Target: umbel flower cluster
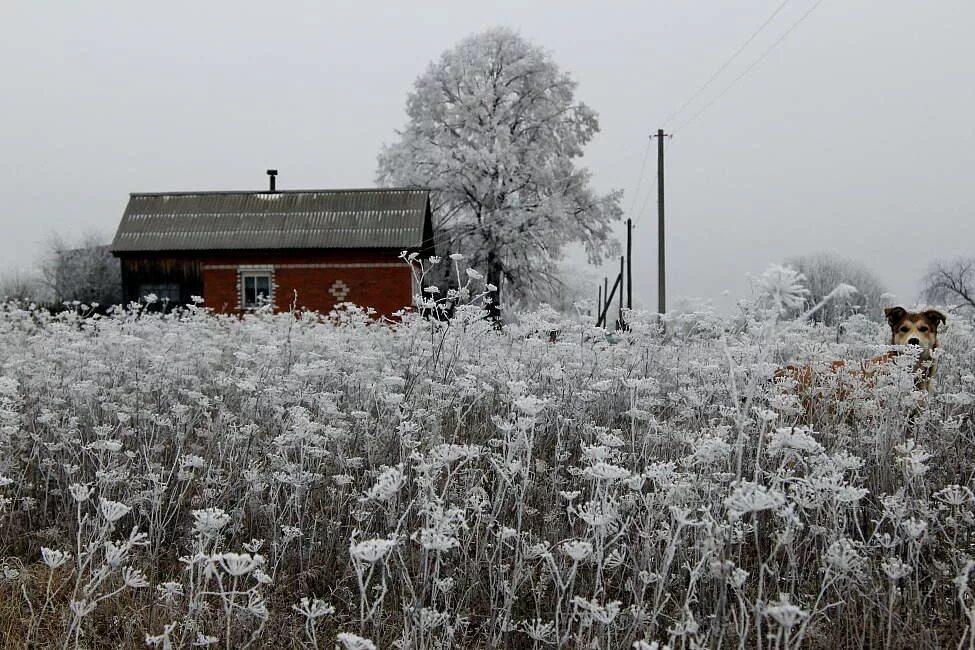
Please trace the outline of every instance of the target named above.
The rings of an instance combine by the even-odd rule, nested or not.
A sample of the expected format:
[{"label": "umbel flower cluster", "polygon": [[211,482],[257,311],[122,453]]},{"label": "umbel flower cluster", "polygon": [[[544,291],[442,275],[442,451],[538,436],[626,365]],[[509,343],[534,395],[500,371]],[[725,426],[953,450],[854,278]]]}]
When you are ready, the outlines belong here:
[{"label": "umbel flower cluster", "polygon": [[[223,317],[199,307],[163,314],[133,307],[101,318],[78,309],[55,315],[13,303],[0,307],[0,633],[8,647],[435,648],[945,648],[975,644],[975,428],[975,331],[961,316],[943,334],[936,393],[915,393],[909,363],[892,363],[867,383],[828,370],[809,396],[771,378],[778,364],[872,357],[882,349],[883,326],[858,316],[837,329],[777,319],[773,308],[790,302],[791,283],[768,279],[771,289],[730,318],[690,310],[665,317],[630,312],[626,332],[594,328],[590,317],[566,317],[547,310],[520,314],[500,328],[478,306],[455,305],[450,320],[407,313],[388,323],[350,306],[327,316],[287,313]],[[450,294],[457,301],[486,294],[472,289]]]}]

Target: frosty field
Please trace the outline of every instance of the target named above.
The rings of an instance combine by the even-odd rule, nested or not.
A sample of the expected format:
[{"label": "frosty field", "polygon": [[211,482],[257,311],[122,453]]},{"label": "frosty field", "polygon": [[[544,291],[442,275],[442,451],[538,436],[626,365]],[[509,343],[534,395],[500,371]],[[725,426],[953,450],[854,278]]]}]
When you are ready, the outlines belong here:
[{"label": "frosty field", "polygon": [[411,317],[396,325],[377,324],[351,308],[329,320],[289,314],[218,318],[198,309],[167,316],[136,311],[89,319],[71,311],[56,316],[11,305],[0,308],[0,647],[94,647],[545,648],[934,648],[975,647],[975,524],[974,331],[961,316],[948,320],[934,395],[912,394],[909,367],[893,367],[880,380],[817,399],[806,428],[793,429],[803,410],[792,391],[769,380],[784,360],[864,359],[882,351],[887,326],[856,316],[839,329],[771,319],[756,307],[731,320],[697,312],[658,318],[634,313],[627,332],[608,334],[586,320],[533,312],[499,332],[471,309],[449,324]]}]

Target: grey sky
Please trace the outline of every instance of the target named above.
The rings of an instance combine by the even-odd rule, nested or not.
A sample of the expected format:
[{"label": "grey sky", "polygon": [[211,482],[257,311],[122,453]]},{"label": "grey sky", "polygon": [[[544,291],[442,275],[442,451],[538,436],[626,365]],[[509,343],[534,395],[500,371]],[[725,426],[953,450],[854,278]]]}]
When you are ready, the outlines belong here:
[{"label": "grey sky", "polygon": [[[286,2],[214,1],[152,3],[7,0],[0,5],[0,60],[3,68],[0,112],[1,271],[33,265],[49,233],[114,232],[129,192],[263,188],[265,167],[278,167],[281,189],[371,186],[378,149],[405,122],[404,101],[414,79],[443,51],[470,33],[502,23],[550,51],[557,63],[579,82],[577,97],[599,112],[602,131],[590,145],[584,160],[600,189],[625,188],[624,208],[646,206],[638,222],[635,297],[646,306],[655,304],[655,197],[655,157],[651,155],[639,196],[632,196],[649,134],[737,48],[782,1],[720,2]],[[670,297],[712,297],[720,306],[748,291],[744,276],[793,254],[829,251],[856,258],[877,272],[903,301],[913,302],[924,267],[933,258],[975,253],[974,142],[972,120],[975,113],[975,4],[968,0],[940,0],[924,3],[901,0],[825,0],[780,46],[725,96],[667,143]],[[672,122],[676,127],[734,78],[815,2],[793,0],[699,101]]]}]

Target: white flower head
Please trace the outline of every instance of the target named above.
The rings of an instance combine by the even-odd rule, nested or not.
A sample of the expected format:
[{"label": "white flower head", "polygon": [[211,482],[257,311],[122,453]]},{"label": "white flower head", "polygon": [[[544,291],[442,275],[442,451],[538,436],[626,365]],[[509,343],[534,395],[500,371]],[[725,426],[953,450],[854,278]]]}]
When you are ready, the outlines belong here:
[{"label": "white flower head", "polygon": [[603,604],[601,604],[594,600],[588,600],[576,595],[572,600],[572,604],[587,614],[594,620],[600,623],[607,625],[611,624],[619,613],[621,604],[621,601],[613,601]]},{"label": "white flower head", "polygon": [[322,616],[334,614],[335,609],[331,604],[319,599],[310,599],[306,597],[302,597],[299,604],[292,605],[292,609],[302,614],[307,618],[314,619],[318,618]]},{"label": "white flower head", "polygon": [[402,471],[399,467],[386,467],[378,476],[374,485],[365,493],[364,498],[368,500],[388,501],[398,493],[405,481],[405,478]]},{"label": "white flower head", "polygon": [[44,547],[41,548],[42,560],[52,570],[59,568],[61,566],[71,558],[71,554],[69,553],[58,550],[54,550]]},{"label": "white flower head", "polygon": [[258,554],[253,555],[244,553],[241,554],[229,552],[220,554],[215,558],[224,570],[231,575],[237,577],[247,574],[265,564],[265,559],[262,555]]},{"label": "white flower head", "polygon": [[779,600],[765,607],[763,613],[766,616],[771,618],[782,627],[786,629],[791,629],[801,621],[809,617],[809,613],[801,608],[791,603],[787,594],[780,594]]},{"label": "white flower head", "polygon": [[770,307],[781,313],[802,307],[809,292],[803,285],[806,276],[790,267],[773,264],[760,276],[752,280],[758,291],[760,298]]},{"label": "white flower head", "polygon": [[352,633],[343,632],[338,634],[336,638],[339,642],[343,644],[345,650],[376,650],[376,645],[370,640]]},{"label": "white flower head", "polygon": [[741,518],[744,514],[777,508],[784,504],[785,496],[780,492],[752,482],[743,481],[724,502],[728,510],[728,516],[733,520]]},{"label": "white flower head", "polygon": [[350,556],[363,563],[372,564],[380,560],[388,554],[397,544],[396,539],[390,539],[376,538],[353,544],[350,543],[349,550]]},{"label": "white flower head", "polygon": [[141,588],[148,587],[149,585],[148,579],[142,571],[131,567],[124,567],[122,570],[123,581],[126,586],[132,588]]},{"label": "white flower head", "polygon": [[564,541],[560,546],[560,551],[564,554],[569,557],[575,562],[580,562],[591,556],[593,552],[593,545],[589,542],[578,540]]},{"label": "white flower head", "polygon": [[223,509],[215,507],[195,510],[191,513],[194,518],[194,532],[206,537],[213,537],[224,527],[230,522],[231,518]]},{"label": "white flower head", "polygon": [[110,522],[114,522],[121,518],[130,512],[131,507],[123,503],[100,498],[99,500],[100,512],[105,519]]},{"label": "white flower head", "polygon": [[77,618],[82,618],[90,614],[95,608],[97,604],[95,601],[79,600],[72,600],[69,606],[71,610]]},{"label": "white flower head", "polygon": [[69,492],[76,502],[81,503],[86,501],[90,498],[95,489],[82,484],[74,483],[69,486]]},{"label": "white flower head", "polygon": [[599,461],[584,469],[583,474],[593,479],[611,482],[628,478],[630,474],[629,470],[603,461]]}]

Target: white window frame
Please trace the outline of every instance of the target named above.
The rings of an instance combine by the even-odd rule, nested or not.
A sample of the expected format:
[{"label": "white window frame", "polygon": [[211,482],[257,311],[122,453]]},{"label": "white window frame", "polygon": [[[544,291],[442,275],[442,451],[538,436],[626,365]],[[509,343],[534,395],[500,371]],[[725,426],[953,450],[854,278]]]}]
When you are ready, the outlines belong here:
[{"label": "white window frame", "polygon": [[[275,288],[273,267],[239,267],[239,298],[240,308],[244,310],[252,310],[257,309],[263,306],[260,302],[256,300],[258,294],[256,282],[256,278],[263,278],[267,280],[268,291],[266,298],[269,304],[274,307],[274,300]],[[246,287],[248,279],[255,279],[255,301],[252,305],[247,303],[247,289]]]}]

